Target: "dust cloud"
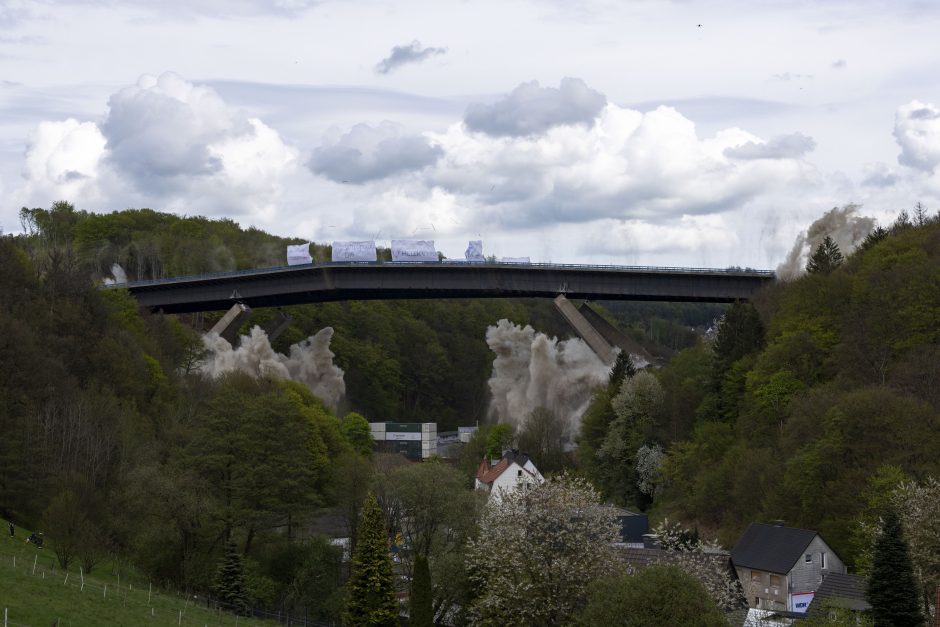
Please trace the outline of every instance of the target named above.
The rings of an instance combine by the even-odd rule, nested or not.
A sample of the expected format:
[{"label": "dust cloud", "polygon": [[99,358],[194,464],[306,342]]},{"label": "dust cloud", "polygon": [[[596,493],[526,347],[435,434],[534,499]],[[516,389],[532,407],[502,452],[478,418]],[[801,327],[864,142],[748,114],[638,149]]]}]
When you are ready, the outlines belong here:
[{"label": "dust cloud", "polygon": [[537,332],[530,326],[521,327],[503,319],[487,329],[486,342],[496,355],[489,384],[492,397],[490,408],[491,418],[501,423],[509,423],[518,429],[536,408],[546,408],[565,419],[567,439],[572,443],[580,428],[581,417],[590,402],[592,389],[608,381],[609,369],[580,338],[561,341]]},{"label": "dust cloud", "polygon": [[843,255],[847,255],[853,251],[876,225],[875,218],[858,215],[859,206],[850,204],[841,208],[836,207],[828,211],[821,217],[812,223],[808,229],[798,235],[793,247],[782,264],[777,269],[777,276],[784,280],[792,280],[804,273],[807,261],[826,236],[831,237],[838,246]]},{"label": "dust cloud", "polygon": [[345,393],[344,372],[332,362],[334,355],[329,348],[334,331],[331,327],[326,327],[307,339],[290,347],[289,356],[274,351],[263,329],[255,325],[247,336],[242,336],[238,348],[233,348],[229,342],[215,333],[203,335],[203,342],[210,354],[202,371],[214,377],[233,371],[243,372],[256,377],[274,377],[296,381],[304,384],[328,406],[335,409]]}]

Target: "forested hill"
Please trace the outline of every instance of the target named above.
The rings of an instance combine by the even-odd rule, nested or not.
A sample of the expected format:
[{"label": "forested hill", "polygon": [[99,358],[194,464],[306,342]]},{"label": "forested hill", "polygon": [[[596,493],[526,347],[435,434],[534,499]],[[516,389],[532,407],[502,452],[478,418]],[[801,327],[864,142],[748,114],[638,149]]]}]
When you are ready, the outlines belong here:
[{"label": "forested hill", "polygon": [[[839,250],[823,251],[807,275],[793,282],[777,284],[748,305],[734,305],[720,325],[716,340],[682,352],[653,377],[638,375],[617,388],[601,392],[585,418],[581,450],[584,467],[610,496],[625,503],[651,506],[653,512],[697,525],[704,534],[717,533],[730,546],[749,522],[783,520],[789,525],[819,530],[830,544],[850,562],[859,556],[858,522],[885,501],[888,492],[904,478],[919,480],[940,475],[940,217],[912,220],[904,215],[889,229],[876,229],[858,250],[839,265]],[[647,453],[657,446],[664,448],[664,459]]]},{"label": "forested hill", "polygon": [[[287,307],[293,322],[275,342],[274,349],[287,354],[289,347],[328,326],[335,328],[332,344],[336,364],[345,371],[346,395],[339,412],[356,411],[375,421],[435,421],[443,431],[486,419],[488,396],[487,382],[494,356],[485,343],[486,328],[503,317],[562,339],[572,334],[548,299],[482,300],[346,302]],[[131,280],[284,265],[286,245],[307,241],[274,236],[253,228],[244,229],[231,220],[184,217],[143,209],[97,215],[77,210],[62,201],[47,209],[23,209],[20,217],[27,235],[15,238],[39,274],[54,277],[69,271],[86,284],[108,277],[112,263],[120,264]],[[723,306],[638,303],[634,309],[624,309],[617,317],[652,354],[665,357],[695,342],[696,336],[689,326],[705,326],[722,312]],[[205,331],[221,313],[181,317],[182,327]],[[275,309],[258,309],[244,325],[243,332],[277,314]],[[311,253],[316,261],[328,261],[331,249],[324,244],[312,244]]]}]

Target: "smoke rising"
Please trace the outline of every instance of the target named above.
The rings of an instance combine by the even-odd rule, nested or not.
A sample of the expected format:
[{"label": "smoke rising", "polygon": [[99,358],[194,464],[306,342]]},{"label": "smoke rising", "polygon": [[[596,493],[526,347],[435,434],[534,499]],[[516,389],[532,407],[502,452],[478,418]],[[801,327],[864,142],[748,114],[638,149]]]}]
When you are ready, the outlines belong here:
[{"label": "smoke rising", "polygon": [[203,335],[203,343],[211,354],[202,370],[214,378],[231,371],[243,372],[256,377],[274,377],[296,381],[304,384],[328,406],[335,409],[345,392],[344,371],[332,363],[334,355],[329,348],[334,331],[331,327],[326,327],[307,339],[291,346],[289,356],[274,351],[265,332],[259,326],[253,326],[248,336],[242,336],[238,348],[233,348],[229,342],[215,333]]},{"label": "smoke rising", "polygon": [[805,272],[806,262],[827,235],[833,239],[845,256],[851,253],[864,239],[875,226],[875,218],[858,215],[859,205],[850,204],[841,208],[836,207],[828,211],[821,217],[812,223],[808,229],[797,236],[793,247],[782,264],[777,269],[777,277],[786,280],[795,279]]},{"label": "smoke rising", "polygon": [[523,425],[528,416],[537,408],[546,408],[566,420],[566,437],[572,442],[579,429],[581,417],[590,401],[592,389],[607,382],[610,370],[581,339],[558,340],[537,332],[530,326],[520,327],[503,318],[494,326],[487,327],[486,342],[496,355],[491,377],[488,383],[492,396],[490,412],[500,423],[508,423],[517,428]]},{"label": "smoke rising", "polygon": [[104,278],[104,285],[126,284],[128,281],[126,273],[121,265],[117,263],[113,263],[110,270],[112,276]]}]

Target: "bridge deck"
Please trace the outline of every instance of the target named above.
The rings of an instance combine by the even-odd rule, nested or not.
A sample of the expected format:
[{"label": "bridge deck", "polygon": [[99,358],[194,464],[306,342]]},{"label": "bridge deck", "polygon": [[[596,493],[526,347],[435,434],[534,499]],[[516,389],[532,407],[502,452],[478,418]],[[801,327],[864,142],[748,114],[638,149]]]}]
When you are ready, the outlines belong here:
[{"label": "bridge deck", "polygon": [[252,307],[262,307],[345,300],[447,298],[553,297],[564,293],[568,298],[602,300],[639,300],[693,302],[730,302],[749,299],[756,290],[774,280],[773,272],[757,270],[526,264],[406,263],[323,264],[270,268],[129,283],[125,286],[142,306],[170,313],[180,313],[228,309],[236,301]]}]

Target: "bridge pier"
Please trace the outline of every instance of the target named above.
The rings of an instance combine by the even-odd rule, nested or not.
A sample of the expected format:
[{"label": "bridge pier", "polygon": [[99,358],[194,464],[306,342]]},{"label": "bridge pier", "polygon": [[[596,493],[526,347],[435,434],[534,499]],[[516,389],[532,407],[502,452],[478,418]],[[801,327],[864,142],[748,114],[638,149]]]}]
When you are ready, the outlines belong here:
[{"label": "bridge pier", "polygon": [[574,306],[563,294],[557,296],[554,300],[555,307],[576,332],[588,345],[593,351],[606,365],[611,366],[615,363],[617,353],[614,348],[604,337]]},{"label": "bridge pier", "polygon": [[282,332],[288,327],[292,320],[292,317],[286,312],[279,309],[273,318],[263,325],[263,329],[268,337],[269,342],[273,343]]},{"label": "bridge pier", "polygon": [[251,311],[249,307],[241,303],[235,303],[213,327],[209,332],[214,333],[225,339],[234,347],[238,336],[238,330],[249,316]]},{"label": "bridge pier", "polygon": [[649,363],[653,363],[654,358],[642,345],[619,330],[599,314],[586,303],[582,303],[578,310],[595,329],[613,346],[620,348],[622,352],[636,356]]}]

